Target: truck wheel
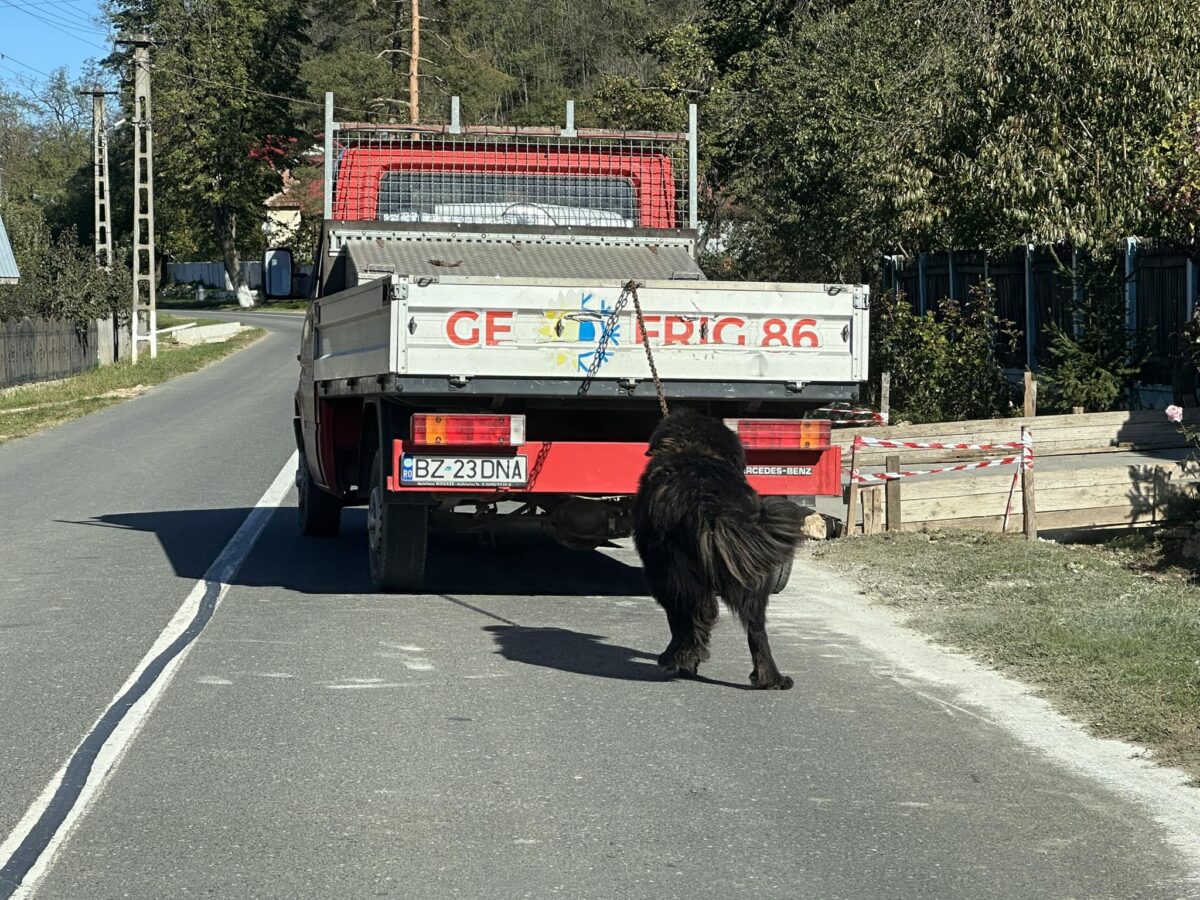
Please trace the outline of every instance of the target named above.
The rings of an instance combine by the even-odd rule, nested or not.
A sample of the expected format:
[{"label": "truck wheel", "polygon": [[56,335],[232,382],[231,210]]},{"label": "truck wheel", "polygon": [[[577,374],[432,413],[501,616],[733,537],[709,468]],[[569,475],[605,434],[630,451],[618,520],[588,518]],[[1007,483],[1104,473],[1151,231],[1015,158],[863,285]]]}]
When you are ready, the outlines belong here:
[{"label": "truck wheel", "polygon": [[372,466],[367,520],[368,531],[370,574],[373,585],[379,590],[391,592],[419,592],[423,586],[428,538],[429,515],[428,507],[422,504],[389,504],[384,502],[384,483],[382,454],[377,453]]},{"label": "truck wheel", "polygon": [[329,536],[339,533],[342,505],[338,500],[319,488],[313,480],[307,462],[304,452],[299,455],[297,478],[299,522],[302,533],[314,536]]},{"label": "truck wheel", "polygon": [[785,562],[775,570],[772,576],[771,589],[771,594],[777,594],[782,592],[789,582],[794,562],[794,556],[789,556]]}]

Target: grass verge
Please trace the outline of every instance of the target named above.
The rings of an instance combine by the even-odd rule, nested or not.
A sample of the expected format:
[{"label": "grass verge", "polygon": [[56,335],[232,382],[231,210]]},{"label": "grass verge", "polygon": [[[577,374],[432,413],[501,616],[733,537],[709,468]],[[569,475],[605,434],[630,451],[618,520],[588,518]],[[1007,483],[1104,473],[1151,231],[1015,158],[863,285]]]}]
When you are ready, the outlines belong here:
[{"label": "grass verge", "polygon": [[152,386],[203,367],[257,341],[267,333],[261,329],[251,329],[240,333],[226,342],[176,347],[161,342],[158,358],[141,360],[136,366],[124,363],[98,368],[78,376],[48,383],[23,386],[0,392],[0,443],[25,436],[41,429],[82,416],[142,393]]},{"label": "grass verge", "polygon": [[1151,748],[1153,758],[1200,776],[1200,595],[1195,574],[1167,563],[1157,545],[1145,538],[1128,538],[1101,546],[1064,545],[989,534],[947,531],[928,534],[890,534],[811,545],[813,558],[855,579],[870,597],[901,612],[910,626],[1028,682],[1061,710],[1101,736],[1125,739]]}]

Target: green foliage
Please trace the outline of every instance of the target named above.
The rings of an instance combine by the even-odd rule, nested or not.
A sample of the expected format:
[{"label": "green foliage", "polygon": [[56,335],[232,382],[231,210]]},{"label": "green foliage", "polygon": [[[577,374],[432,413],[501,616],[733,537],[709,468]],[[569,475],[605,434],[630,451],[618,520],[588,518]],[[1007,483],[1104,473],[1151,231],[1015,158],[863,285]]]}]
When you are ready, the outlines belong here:
[{"label": "green foliage", "polygon": [[[234,285],[240,284],[240,254],[262,250],[263,202],[282,187],[282,172],[294,163],[305,146],[288,98],[302,92],[297,75],[307,31],[303,0],[116,0],[112,17],[120,32],[144,31],[153,38],[153,109],[157,219],[163,254],[222,256]],[[131,70],[129,56],[124,54],[110,60],[123,75]]]},{"label": "green foliage", "polygon": [[1078,341],[1056,325],[1051,325],[1048,330],[1050,340],[1047,349],[1049,359],[1039,374],[1044,400],[1040,405],[1051,412],[1069,412],[1078,406],[1088,412],[1110,411],[1117,408],[1140,369],[1140,365],[1131,364],[1132,354],[1130,346],[1120,340],[1120,334],[1113,331],[1087,334]]},{"label": "green foliage", "polygon": [[1038,376],[1040,386],[1039,407],[1053,412],[1067,413],[1080,406],[1089,413],[1118,409],[1127,397],[1148,356],[1142,337],[1127,327],[1123,290],[1124,278],[1110,261],[1086,259],[1079,269],[1080,300],[1074,311],[1077,335],[1069,334],[1054,323],[1046,327],[1046,359]]},{"label": "green foliage", "polygon": [[64,230],[58,236],[53,235],[40,210],[33,206],[11,204],[1,210],[21,275],[17,285],[0,285],[0,320],[30,316],[71,320],[81,324],[113,314],[126,319],[131,305],[131,283],[129,270],[121,253],[110,272],[98,269],[91,247],[81,247],[72,230]]},{"label": "green foliage", "polygon": [[[544,125],[562,121],[565,99],[587,99],[607,75],[622,75],[644,81],[656,76],[651,60],[638,48],[643,39],[662,24],[682,21],[699,7],[701,0],[609,0],[603,3],[573,3],[568,0],[527,0],[518,4],[502,0],[421,0],[420,104],[422,121],[444,121],[452,94],[460,97],[464,122]],[[334,90],[338,105],[355,116],[382,121],[408,121],[411,8],[409,0],[379,4],[373,0],[316,0],[312,8],[311,46],[301,70],[315,102],[321,100],[324,91]],[[579,108],[579,124],[588,122],[588,110]],[[320,127],[315,112],[309,119],[313,129]]]},{"label": "green foliage", "polygon": [[[1156,236],[1159,222],[1146,200],[1154,152],[1172,118],[1200,95],[1200,21],[1190,0],[1145,4],[1027,0],[965,4],[948,0],[819,0],[798,4],[753,0],[708,0],[706,15],[650,45],[665,73],[673,68],[691,73],[690,81],[657,86],[662,99],[674,102],[685,88],[701,101],[702,129],[717,135],[704,152],[705,185],[727,216],[727,250],[735,259],[718,267],[757,278],[868,279],[882,253],[953,248],[1004,249],[1027,242],[1048,244],[1067,239],[1079,247],[1104,246],[1126,235]],[[634,95],[644,84],[623,86],[614,112],[659,109],[656,99]]]},{"label": "green foliage", "polygon": [[903,294],[886,293],[872,301],[871,364],[876,373],[891,372],[892,420],[916,423],[997,417],[1010,414],[1016,390],[1006,378],[995,348],[1016,343],[1008,324],[996,316],[989,289],[979,289],[965,303],[943,300],[937,316],[917,314]]},{"label": "green foliage", "polygon": [[48,80],[19,93],[0,90],[0,171],[2,175],[3,200],[8,208],[15,206],[39,210],[55,236],[67,229],[90,235],[93,217],[90,115],[90,98],[82,98],[75,93],[91,80],[86,77],[71,83],[64,69],[57,69]]},{"label": "green foliage", "polygon": [[1200,236],[1200,100],[1198,100],[1176,115],[1159,144],[1152,150],[1151,200],[1164,219],[1162,231],[1168,236],[1184,243],[1194,244]]},{"label": "green foliage", "polygon": [[1016,0],[992,14],[993,35],[985,42],[983,59],[971,66],[960,103],[952,110],[964,138],[949,148],[957,152],[949,171],[954,191],[965,199],[958,214],[966,235],[979,234],[981,247],[1027,239],[1041,245],[1064,239],[1078,246],[1108,245],[1128,235],[1152,235],[1155,225],[1145,198],[1154,149],[1175,114],[1200,95],[1200,71],[1194,63],[1200,52],[1200,19],[1191,0],[1171,0],[1150,4],[1105,1],[1082,4],[1069,0]]}]

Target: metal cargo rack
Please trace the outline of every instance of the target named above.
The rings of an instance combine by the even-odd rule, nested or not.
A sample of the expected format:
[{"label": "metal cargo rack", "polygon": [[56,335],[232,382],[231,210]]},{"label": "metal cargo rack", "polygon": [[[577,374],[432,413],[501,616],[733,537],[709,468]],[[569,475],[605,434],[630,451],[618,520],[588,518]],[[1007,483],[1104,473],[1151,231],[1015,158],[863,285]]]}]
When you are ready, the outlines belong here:
[{"label": "metal cargo rack", "polygon": [[[697,118],[695,105],[690,105],[688,129],[682,132],[617,131],[574,127],[574,101],[567,101],[565,128],[541,128],[463,125],[460,120],[458,97],[452,98],[450,122],[443,124],[386,124],[336,121],[332,93],[325,94],[324,161],[324,219],[345,218],[424,223],[479,216],[481,222],[546,225],[558,229],[568,226],[605,226],[697,229]],[[429,163],[408,165],[387,174],[382,185],[375,177],[358,180],[352,167],[342,174],[337,171],[349,149],[366,148],[412,158],[427,152]],[[647,178],[660,188],[647,198],[643,184],[635,191],[631,178]],[[337,211],[356,210],[359,215],[337,215]],[[512,197],[533,198],[532,202],[513,202]]]}]

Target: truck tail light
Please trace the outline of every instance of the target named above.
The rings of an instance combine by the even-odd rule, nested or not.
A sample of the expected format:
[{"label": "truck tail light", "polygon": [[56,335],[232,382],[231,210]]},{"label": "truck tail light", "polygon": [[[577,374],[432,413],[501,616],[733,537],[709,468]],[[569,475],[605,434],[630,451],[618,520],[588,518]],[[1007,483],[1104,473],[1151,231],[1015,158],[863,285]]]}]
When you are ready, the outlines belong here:
[{"label": "truck tail light", "polygon": [[434,446],[438,445],[455,446],[482,445],[519,446],[525,442],[525,416],[519,415],[430,414],[413,414],[411,421],[411,440],[415,445]]},{"label": "truck tail light", "polygon": [[725,424],[735,432],[746,449],[828,449],[831,445],[831,424],[830,420],[738,419],[726,419]]}]

